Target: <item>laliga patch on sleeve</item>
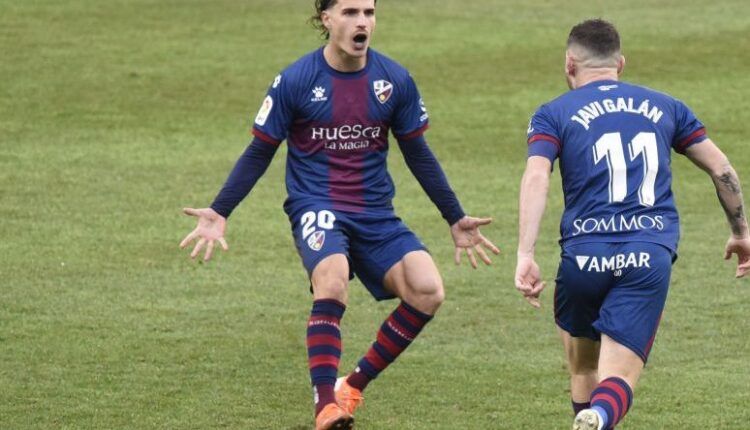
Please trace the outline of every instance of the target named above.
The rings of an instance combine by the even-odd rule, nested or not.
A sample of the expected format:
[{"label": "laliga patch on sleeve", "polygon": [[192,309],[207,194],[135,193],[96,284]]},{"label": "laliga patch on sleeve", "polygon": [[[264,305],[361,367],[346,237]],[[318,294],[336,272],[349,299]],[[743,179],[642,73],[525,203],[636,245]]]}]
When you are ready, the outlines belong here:
[{"label": "laliga patch on sleeve", "polygon": [[264,100],[260,109],[255,119],[255,124],[262,126],[265,124],[273,106],[273,99],[269,94]]}]

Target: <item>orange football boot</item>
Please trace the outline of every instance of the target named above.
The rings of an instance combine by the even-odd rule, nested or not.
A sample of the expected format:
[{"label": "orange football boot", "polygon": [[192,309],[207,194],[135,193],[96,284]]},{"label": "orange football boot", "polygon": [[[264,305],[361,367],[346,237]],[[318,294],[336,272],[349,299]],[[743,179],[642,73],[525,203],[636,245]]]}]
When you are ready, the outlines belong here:
[{"label": "orange football boot", "polygon": [[335,386],[335,395],[337,403],[347,412],[353,416],[356,409],[363,404],[364,400],[362,392],[347,383],[347,377],[342,377],[337,379]]},{"label": "orange football boot", "polygon": [[354,420],[351,415],[336,403],[330,403],[324,407],[316,417],[316,421],[315,430],[349,430],[353,429]]}]

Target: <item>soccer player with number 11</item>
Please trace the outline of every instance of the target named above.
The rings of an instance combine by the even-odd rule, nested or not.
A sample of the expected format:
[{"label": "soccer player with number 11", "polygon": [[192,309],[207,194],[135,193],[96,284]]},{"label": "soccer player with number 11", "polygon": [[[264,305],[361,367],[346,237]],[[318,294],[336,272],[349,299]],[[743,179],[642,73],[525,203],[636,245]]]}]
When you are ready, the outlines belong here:
[{"label": "soccer player with number 11", "polygon": [[539,297],[544,285],[533,254],[545,205],[553,161],[558,160],[566,206],[561,223],[562,258],[556,281],[554,314],[568,358],[575,430],[613,429],[632,405],[633,390],[651,350],[667,295],[672,264],[676,258],[679,235],[679,221],[671,190],[670,154],[672,150],[687,157],[711,176],[731,229],[724,256],[738,255],[737,278],[750,273],[750,237],[739,180],[728,159],[707,136],[703,125],[685,104],[663,93],[617,80],[625,65],[616,28],[604,20],[588,20],[572,28],[568,39],[565,68],[570,91],[537,109],[528,128],[528,159],[520,190],[519,250],[515,278],[516,287],[532,305],[539,307]]}]

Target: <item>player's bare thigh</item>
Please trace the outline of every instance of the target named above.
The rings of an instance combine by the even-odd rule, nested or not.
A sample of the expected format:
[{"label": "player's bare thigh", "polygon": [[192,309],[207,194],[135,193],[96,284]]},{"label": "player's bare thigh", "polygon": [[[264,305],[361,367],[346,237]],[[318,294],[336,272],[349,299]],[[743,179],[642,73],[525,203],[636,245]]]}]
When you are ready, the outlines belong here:
[{"label": "player's bare thigh", "polygon": [[445,296],[442,279],[432,258],[428,252],[420,250],[408,253],[385,274],[384,283],[386,289],[423,313],[433,315],[444,301]]},{"label": "player's bare thigh", "polygon": [[313,270],[311,278],[311,282],[313,290],[313,295],[315,300],[328,299],[335,299],[342,303],[346,304],[348,300],[348,291],[349,275],[350,271],[347,257],[343,254],[332,254],[323,259],[317,264]]}]

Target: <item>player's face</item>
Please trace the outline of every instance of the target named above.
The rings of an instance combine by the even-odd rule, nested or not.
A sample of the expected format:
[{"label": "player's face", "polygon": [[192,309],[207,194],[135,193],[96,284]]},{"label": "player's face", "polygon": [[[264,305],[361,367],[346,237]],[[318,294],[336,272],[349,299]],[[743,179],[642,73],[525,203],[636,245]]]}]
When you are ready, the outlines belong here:
[{"label": "player's face", "polygon": [[347,57],[364,59],[376,24],[375,13],[375,0],[338,0],[335,5],[322,13],[321,17],[323,23],[328,30],[330,37],[328,42],[339,54]]}]

